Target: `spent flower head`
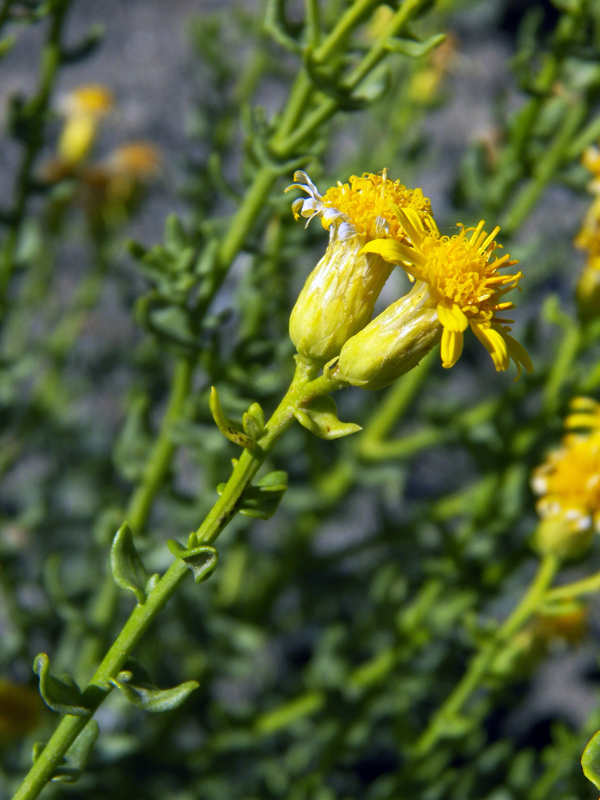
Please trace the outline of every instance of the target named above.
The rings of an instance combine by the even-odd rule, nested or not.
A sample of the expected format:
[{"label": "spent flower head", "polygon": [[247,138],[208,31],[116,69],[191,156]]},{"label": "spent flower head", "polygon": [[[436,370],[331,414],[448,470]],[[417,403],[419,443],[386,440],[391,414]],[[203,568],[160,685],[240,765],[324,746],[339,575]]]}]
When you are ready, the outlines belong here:
[{"label": "spent flower head", "polygon": [[426,228],[433,224],[430,203],[420,189],[410,190],[398,181],[390,181],[385,170],[380,174],[366,174],[361,177],[352,176],[348,184],[338,184],[321,195],[305,172],[295,172],[295,182],[289,189],[300,188],[309,196],[295,200],[291,207],[297,220],[301,216],[308,218],[307,224],[315,217],[320,217],[323,227],[329,230],[330,238],[326,253],[306,281],[290,317],[290,335],[300,355],[322,365],[338,356],[345,342],[365,327],[372,317],[374,305],[393,267],[378,255],[364,251],[366,243],[380,239],[408,243],[407,235],[396,213],[397,207],[410,208]]}]

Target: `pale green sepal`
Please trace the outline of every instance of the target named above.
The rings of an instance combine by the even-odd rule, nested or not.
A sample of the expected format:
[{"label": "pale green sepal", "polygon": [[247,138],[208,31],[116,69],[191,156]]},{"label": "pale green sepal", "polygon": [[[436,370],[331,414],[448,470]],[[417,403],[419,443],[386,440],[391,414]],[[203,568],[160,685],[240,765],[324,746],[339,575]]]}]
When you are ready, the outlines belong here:
[{"label": "pale green sepal", "polygon": [[167,547],[174,556],[183,560],[193,573],[195,582],[199,583],[207,579],[214,571],[217,565],[218,559],[218,554],[215,548],[208,545],[203,545],[187,549],[175,540],[171,539],[167,541]]},{"label": "pale green sepal", "polygon": [[[81,776],[90,758],[95,743],[99,734],[99,727],[97,721],[92,718],[86,725],[64,756],[61,765],[57,766],[50,780],[54,782],[75,783]],[[35,763],[45,748],[46,743],[36,743],[33,748],[31,760]]]},{"label": "pale green sepal", "polygon": [[50,675],[50,661],[47,655],[43,653],[36,656],[33,666],[33,670],[39,677],[39,690],[43,700],[50,708],[58,713],[89,718],[93,713],[90,709],[81,705],[81,691],[72,677],[66,674],[57,677]]},{"label": "pale green sepal", "polygon": [[176,708],[182,704],[193,691],[199,687],[198,681],[188,681],[172,689],[162,690],[147,684],[134,685],[127,680],[123,680],[118,678],[126,677],[127,673],[120,673],[117,679],[111,679],[111,684],[120,691],[127,700],[138,707],[150,712],[162,712]]},{"label": "pale green sepal", "polygon": [[218,393],[215,387],[212,387],[210,392],[209,407],[218,429],[232,442],[250,450],[254,448],[255,444],[252,438],[245,433],[241,425],[235,421],[228,418],[223,413]]},{"label": "pale green sepal", "polygon": [[300,424],[320,438],[331,440],[346,436],[362,430],[361,426],[353,423],[342,423],[337,416],[337,407],[335,402],[329,395],[313,399],[305,408],[295,408],[293,412],[294,416]]},{"label": "pale green sepal", "polygon": [[581,762],[584,774],[588,780],[592,782],[597,789],[600,789],[600,731],[598,731],[589,742],[585,748],[582,755]]},{"label": "pale green sepal", "polygon": [[114,538],[110,554],[110,566],[113,578],[117,586],[134,594],[139,604],[143,605],[146,601],[146,589],[151,578],[144,567],[135,547],[131,530],[128,524],[124,523],[118,531]]}]

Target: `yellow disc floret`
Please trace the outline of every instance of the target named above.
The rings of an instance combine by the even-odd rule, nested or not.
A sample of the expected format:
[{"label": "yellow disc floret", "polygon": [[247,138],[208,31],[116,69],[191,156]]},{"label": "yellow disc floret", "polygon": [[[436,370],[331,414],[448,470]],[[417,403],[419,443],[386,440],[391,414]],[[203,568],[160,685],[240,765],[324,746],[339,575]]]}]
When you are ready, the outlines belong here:
[{"label": "yellow disc floret", "polygon": [[399,181],[389,181],[385,168],[380,174],[365,173],[362,177],[352,176],[346,184],[339,183],[321,196],[316,187],[304,172],[298,170],[294,175],[295,182],[286,191],[296,188],[303,189],[310,197],[296,199],[291,207],[297,220],[301,215],[310,221],[314,216],[320,216],[323,228],[330,229],[334,223],[341,239],[356,237],[362,239],[363,244],[374,239],[397,239],[406,243],[408,239],[396,212],[398,208],[411,208],[428,230],[433,221],[430,200],[424,196],[421,189],[408,189]]},{"label": "yellow disc floret", "polygon": [[[351,176],[348,183],[332,187],[324,194],[321,201],[324,207],[336,210],[345,216],[358,234],[366,235],[367,239],[384,238],[406,238],[398,217],[395,212],[397,207],[403,208],[410,207],[424,215],[431,216],[431,207],[429,199],[424,197],[421,189],[407,189],[399,180],[390,181],[385,170],[378,175],[366,173],[361,177]],[[324,226],[328,228],[331,221],[323,219]]]}]

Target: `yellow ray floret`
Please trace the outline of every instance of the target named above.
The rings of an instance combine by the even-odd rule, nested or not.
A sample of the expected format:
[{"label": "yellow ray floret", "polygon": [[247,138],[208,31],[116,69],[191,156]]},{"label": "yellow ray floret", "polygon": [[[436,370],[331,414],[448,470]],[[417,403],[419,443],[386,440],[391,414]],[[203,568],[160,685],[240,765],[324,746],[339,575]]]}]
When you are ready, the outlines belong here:
[{"label": "yellow ray floret", "polygon": [[339,183],[321,195],[306,173],[298,170],[294,175],[294,183],[286,191],[297,188],[306,192],[310,197],[297,199],[291,206],[296,220],[300,216],[307,217],[309,222],[315,216],[319,216],[326,230],[334,223],[339,224],[341,237],[362,236],[366,241],[378,238],[390,238],[408,241],[396,211],[397,208],[411,208],[428,228],[431,217],[431,204],[419,188],[412,190],[404,186],[399,180],[393,181],[387,178],[387,169],[378,174],[364,173],[362,177],[351,176],[348,183]]},{"label": "yellow ray floret", "polygon": [[516,363],[519,378],[522,364],[529,373],[533,369],[530,359],[523,347],[509,335],[511,320],[498,317],[498,313],[513,308],[513,303],[503,301],[504,295],[516,288],[523,273],[502,274],[498,271],[518,263],[507,255],[491,259],[498,245],[494,239],[500,228],[495,228],[489,236],[483,229],[483,221],[474,228],[461,227],[460,233],[452,237],[442,236],[432,220],[425,226],[416,213],[410,208],[396,208],[396,214],[409,239],[409,244],[394,240],[372,241],[365,246],[364,252],[378,253],[385,260],[401,265],[412,278],[424,281],[429,286],[432,298],[437,304],[438,317],[443,329],[441,345],[442,366],[451,368],[461,355],[463,346],[463,333],[469,327],[489,352],[498,371],[507,370],[511,358]]},{"label": "yellow ray floret", "polygon": [[572,412],[565,418],[565,429],[572,430],[578,429],[582,431],[593,432],[600,430],[600,404],[588,397],[574,397],[570,403],[570,408]]}]

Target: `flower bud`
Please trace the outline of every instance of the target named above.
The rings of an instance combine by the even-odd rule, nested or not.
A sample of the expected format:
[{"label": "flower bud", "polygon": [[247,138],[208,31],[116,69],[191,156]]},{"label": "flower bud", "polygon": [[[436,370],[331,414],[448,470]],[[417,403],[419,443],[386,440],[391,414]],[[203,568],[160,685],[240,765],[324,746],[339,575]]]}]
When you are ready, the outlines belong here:
[{"label": "flower bud", "polygon": [[534,547],[540,554],[553,554],[563,561],[577,558],[585,553],[592,541],[594,529],[591,523],[591,518],[587,519],[573,510],[571,517],[568,512],[562,513],[543,518],[540,522],[534,536]]},{"label": "flower bud", "polygon": [[361,331],[346,342],[342,349],[337,366],[336,376],[350,384],[370,390],[383,388],[417,365],[424,356],[441,340],[442,328],[438,318],[436,304],[432,299],[427,284],[420,281],[415,284],[410,292],[390,306]]}]

